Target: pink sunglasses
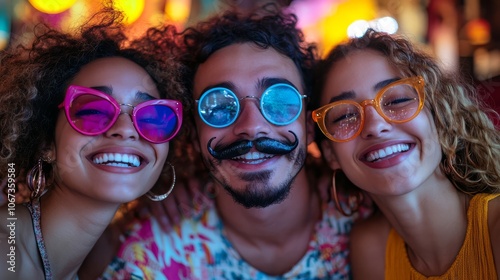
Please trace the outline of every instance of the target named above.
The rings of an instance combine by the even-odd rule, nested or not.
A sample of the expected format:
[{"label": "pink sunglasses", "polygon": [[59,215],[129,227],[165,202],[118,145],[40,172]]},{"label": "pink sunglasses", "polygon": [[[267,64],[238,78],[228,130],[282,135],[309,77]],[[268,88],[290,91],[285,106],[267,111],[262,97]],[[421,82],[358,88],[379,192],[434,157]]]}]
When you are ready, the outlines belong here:
[{"label": "pink sunglasses", "polygon": [[64,108],[66,117],[70,125],[78,132],[84,135],[91,136],[102,134],[111,128],[122,112],[120,106],[125,106],[133,108],[132,113],[126,113],[131,116],[133,124],[138,133],[146,140],[152,143],[162,143],[167,142],[175,136],[180,129],[182,121],[182,104],[178,101],[174,100],[160,99],[147,101],[134,106],[127,104],[120,104],[110,96],[97,90],[80,86],[71,85],[67,88],[65,99],[58,107],[60,109]]}]

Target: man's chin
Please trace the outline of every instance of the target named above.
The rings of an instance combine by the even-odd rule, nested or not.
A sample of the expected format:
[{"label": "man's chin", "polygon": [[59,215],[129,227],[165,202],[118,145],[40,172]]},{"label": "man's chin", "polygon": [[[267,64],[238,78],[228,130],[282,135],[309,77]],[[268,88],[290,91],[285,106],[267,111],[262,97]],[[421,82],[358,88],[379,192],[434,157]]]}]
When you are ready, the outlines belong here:
[{"label": "man's chin", "polygon": [[285,200],[289,193],[291,187],[280,188],[279,190],[269,191],[262,192],[264,191],[257,192],[248,190],[241,192],[236,191],[230,187],[224,186],[225,190],[230,194],[235,202],[241,205],[246,208],[263,208],[267,207],[271,205],[278,204]]}]

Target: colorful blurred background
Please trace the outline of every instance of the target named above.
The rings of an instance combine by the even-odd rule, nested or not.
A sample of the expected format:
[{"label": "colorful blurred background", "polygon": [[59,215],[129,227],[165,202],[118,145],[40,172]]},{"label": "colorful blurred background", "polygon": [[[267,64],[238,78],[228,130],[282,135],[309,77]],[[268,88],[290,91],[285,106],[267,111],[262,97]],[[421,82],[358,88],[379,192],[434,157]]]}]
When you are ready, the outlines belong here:
[{"label": "colorful blurred background", "polygon": [[[350,36],[359,36],[369,27],[392,33],[403,34],[440,59],[446,71],[457,71],[478,81],[487,81],[493,77],[500,75],[500,0],[270,0],[112,0],[117,7],[123,10],[127,17],[131,34],[141,34],[147,27],[167,22],[175,23],[180,29],[225,9],[237,9],[243,12],[248,12],[268,2],[274,2],[298,15],[300,26],[304,31],[308,40],[317,42],[323,53]],[[10,44],[30,40],[30,32],[36,23],[44,21],[59,29],[70,30],[102,6],[103,1],[95,0],[0,0],[0,49],[6,48]],[[491,84],[498,88],[500,84]]]}]

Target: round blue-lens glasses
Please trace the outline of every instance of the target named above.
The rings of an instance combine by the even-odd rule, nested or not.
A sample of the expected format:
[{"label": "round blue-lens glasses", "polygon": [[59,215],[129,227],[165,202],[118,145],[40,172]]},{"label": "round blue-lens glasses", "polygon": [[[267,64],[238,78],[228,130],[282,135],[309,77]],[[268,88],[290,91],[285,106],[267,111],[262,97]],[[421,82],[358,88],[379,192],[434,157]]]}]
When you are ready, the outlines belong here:
[{"label": "round blue-lens glasses", "polygon": [[201,119],[207,124],[213,127],[218,128],[226,127],[235,122],[239,115],[240,111],[240,102],[245,99],[257,99],[260,103],[259,109],[266,120],[275,125],[282,126],[287,125],[295,121],[302,111],[302,100],[307,95],[301,95],[296,88],[288,84],[283,83],[279,83],[271,86],[265,90],[260,98],[253,96],[246,96],[239,99],[234,92],[227,88],[221,87],[212,88],[204,92],[198,101],[198,111]]}]

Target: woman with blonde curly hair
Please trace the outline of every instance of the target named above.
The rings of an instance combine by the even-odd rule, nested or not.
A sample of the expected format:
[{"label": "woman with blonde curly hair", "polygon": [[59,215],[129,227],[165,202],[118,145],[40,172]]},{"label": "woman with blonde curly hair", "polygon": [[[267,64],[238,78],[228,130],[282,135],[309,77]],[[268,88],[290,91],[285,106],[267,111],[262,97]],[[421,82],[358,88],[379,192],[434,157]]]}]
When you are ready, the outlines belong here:
[{"label": "woman with blonde curly hair", "polygon": [[[175,170],[167,160],[171,141],[180,130],[183,113],[188,101],[180,77],[182,67],[175,58],[178,54],[174,38],[175,28],[170,27],[172,32],[159,34],[150,32],[138,41],[128,40],[121,22],[122,15],[109,7],[95,15],[74,34],[60,32],[43,25],[36,26],[34,43],[26,46],[13,47],[0,53],[0,129],[1,134],[0,159],[0,178],[7,178],[6,190],[9,204],[0,209],[0,216],[4,222],[0,230],[0,268],[4,279],[75,279],[79,268],[88,253],[111,221],[119,206],[145,194],[154,201],[164,199],[175,185]],[[16,188],[23,184],[29,186],[31,193],[30,199],[23,205],[15,205]],[[164,170],[174,182],[164,190],[151,190]]]},{"label": "woman with blonde curly hair", "polygon": [[[472,88],[457,77],[443,74],[435,60],[417,49],[406,39],[369,30],[365,35],[334,48],[318,67],[316,104],[319,108],[313,112],[313,117],[326,139],[320,140],[324,157],[333,171],[332,192],[339,208],[346,214],[351,213],[365,194],[376,203],[380,211],[369,219],[357,223],[351,232],[352,270],[355,279],[475,279],[498,279],[500,271],[500,168],[500,135],[486,113],[494,113],[482,106]],[[340,190],[340,179],[344,179],[344,192]]]}]

